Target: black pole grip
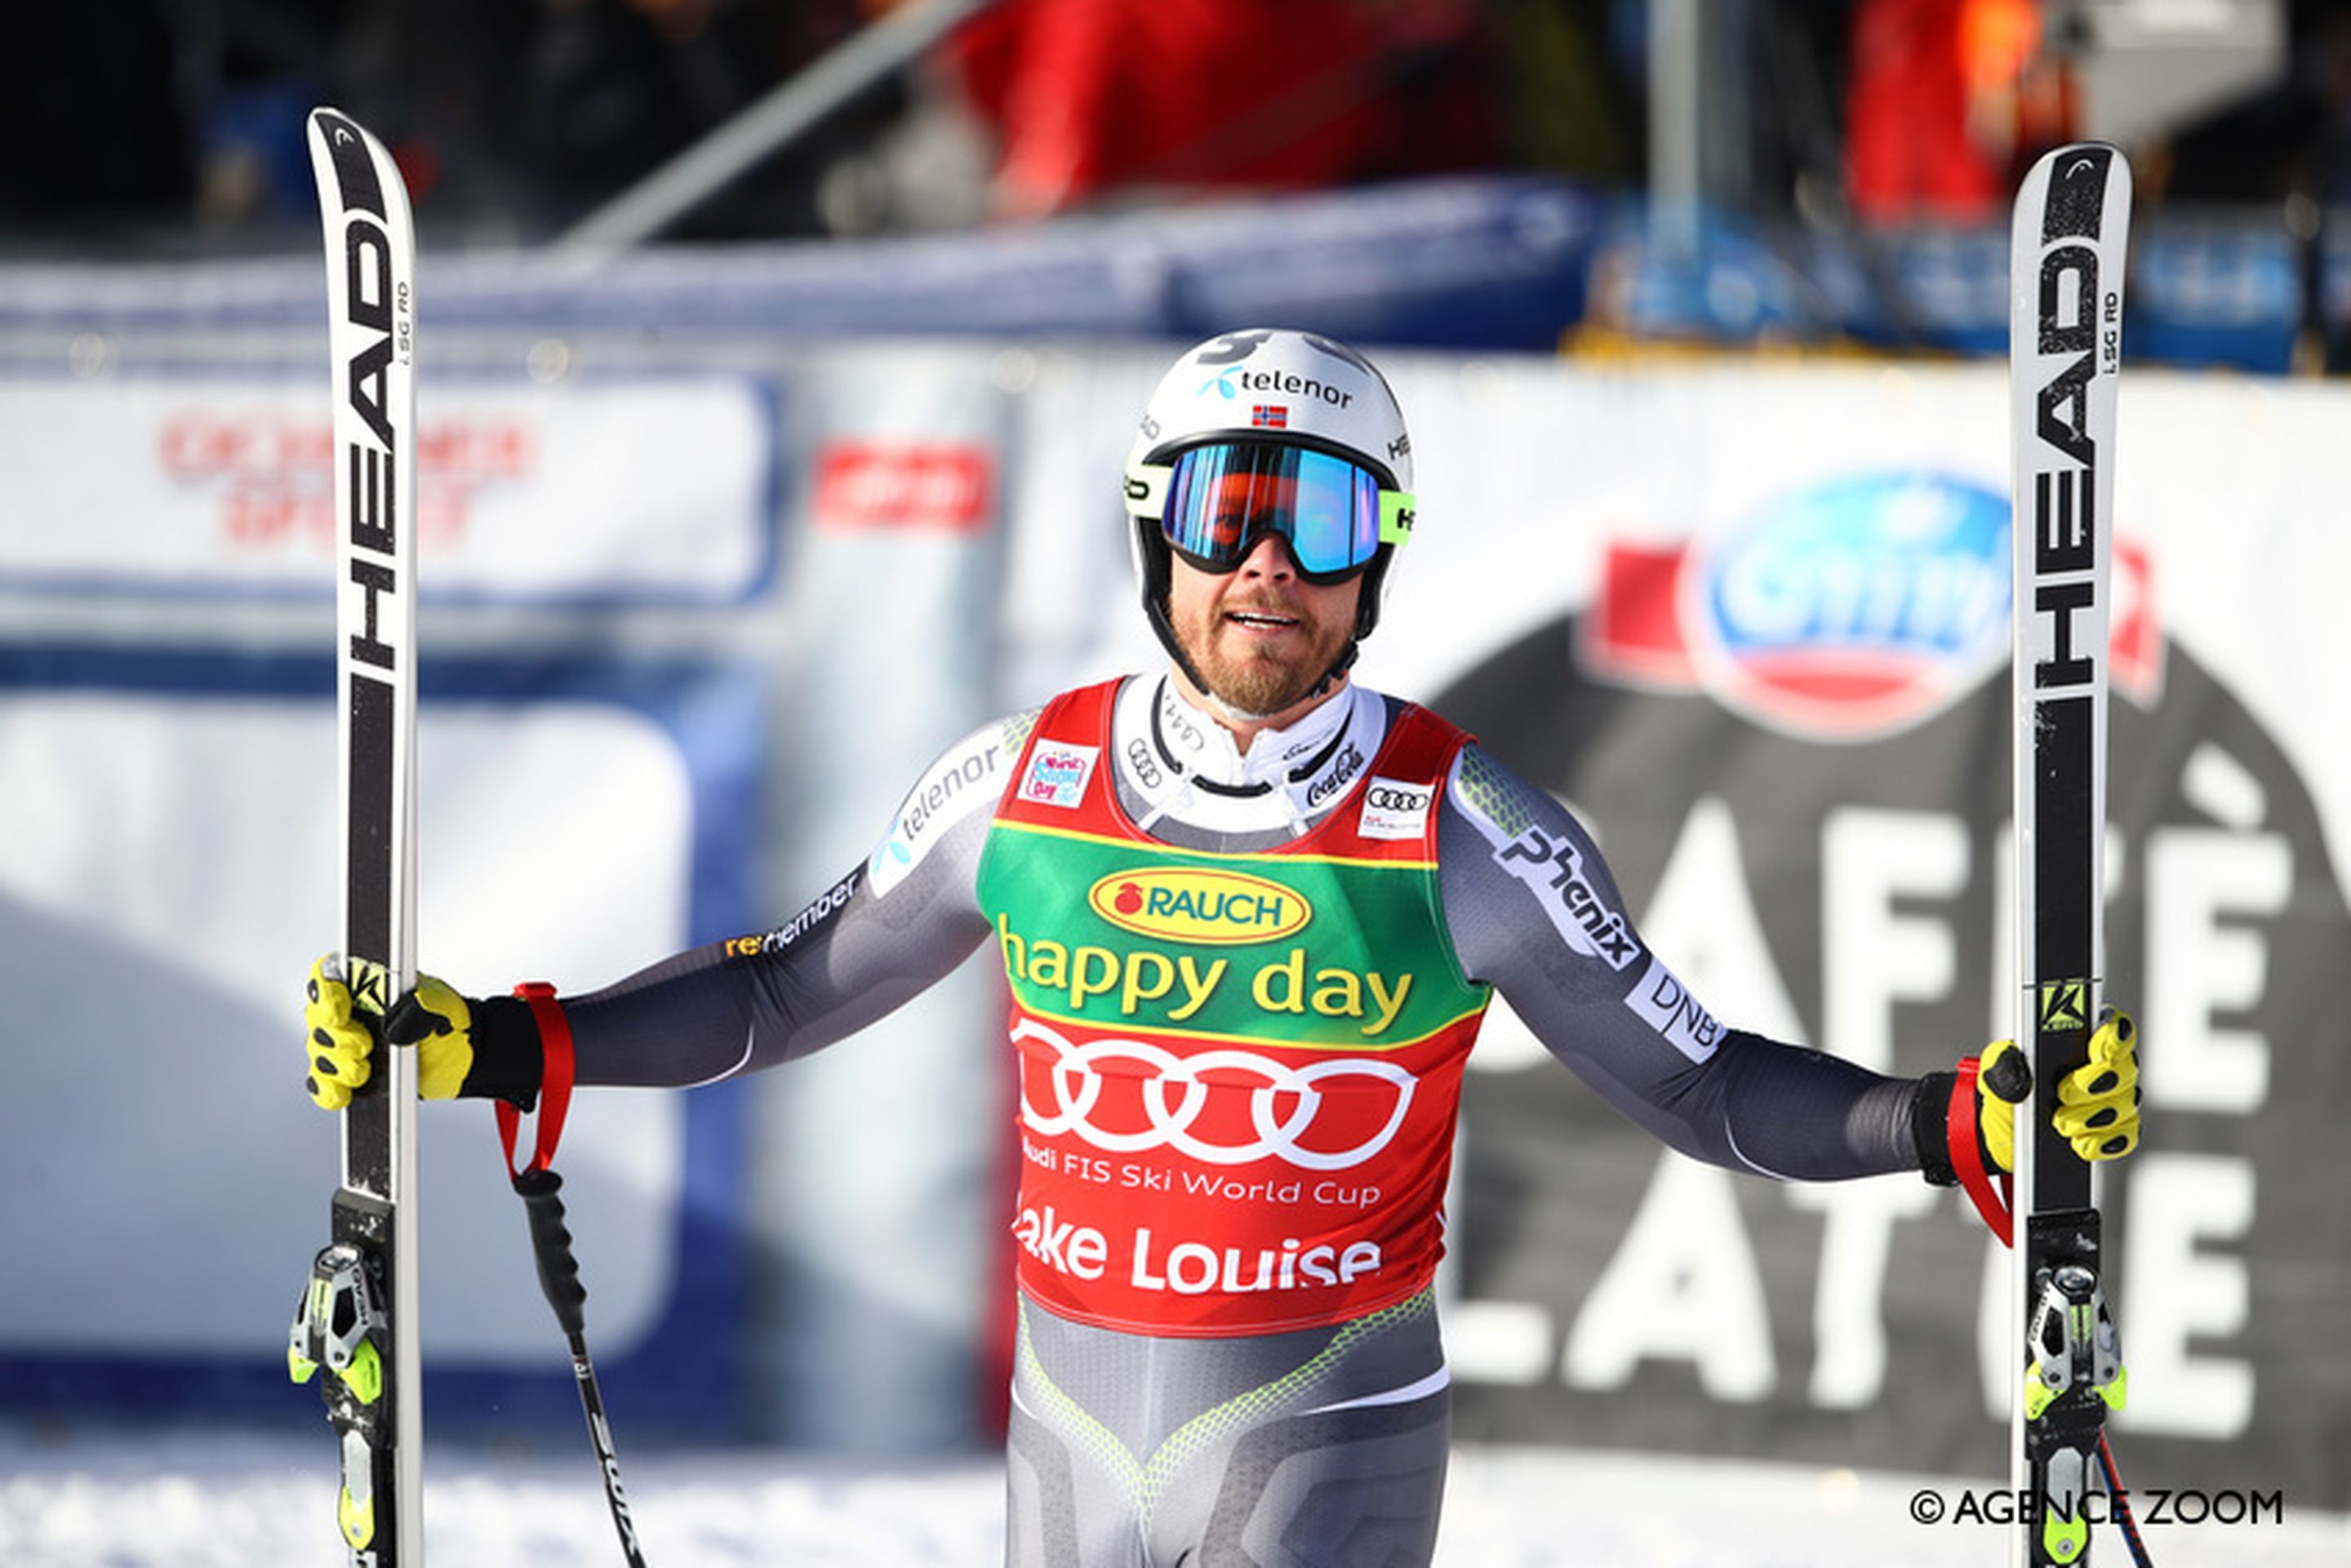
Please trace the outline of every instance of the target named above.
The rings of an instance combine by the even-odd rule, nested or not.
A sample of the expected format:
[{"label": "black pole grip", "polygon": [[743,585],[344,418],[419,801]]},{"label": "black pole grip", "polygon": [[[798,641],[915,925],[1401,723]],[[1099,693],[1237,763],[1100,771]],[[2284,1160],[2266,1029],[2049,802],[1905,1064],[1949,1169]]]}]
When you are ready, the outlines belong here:
[{"label": "black pole grip", "polygon": [[550,1168],[531,1168],[514,1177],[514,1188],[525,1204],[536,1264],[543,1291],[565,1333],[575,1336],[583,1333],[585,1294],[559,1196],[561,1178]]}]

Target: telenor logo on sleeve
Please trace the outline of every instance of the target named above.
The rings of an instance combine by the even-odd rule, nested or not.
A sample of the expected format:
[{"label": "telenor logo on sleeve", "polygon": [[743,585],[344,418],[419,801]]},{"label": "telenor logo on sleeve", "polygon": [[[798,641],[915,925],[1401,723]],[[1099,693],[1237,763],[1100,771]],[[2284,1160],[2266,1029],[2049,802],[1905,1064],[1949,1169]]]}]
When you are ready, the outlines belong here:
[{"label": "telenor logo on sleeve", "polygon": [[1162,866],[1112,873],[1096,881],[1089,891],[1089,905],[1106,922],[1139,935],[1184,944],[1235,945],[1271,940],[1301,929],[1311,918],[1311,905],[1294,890],[1266,879],[1224,870]]}]

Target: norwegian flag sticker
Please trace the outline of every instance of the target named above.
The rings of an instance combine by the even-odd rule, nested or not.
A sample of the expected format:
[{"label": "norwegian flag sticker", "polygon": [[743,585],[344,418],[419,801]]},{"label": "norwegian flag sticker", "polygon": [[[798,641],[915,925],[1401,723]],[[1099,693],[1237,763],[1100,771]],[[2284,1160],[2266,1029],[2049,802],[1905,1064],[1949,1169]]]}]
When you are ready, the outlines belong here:
[{"label": "norwegian flag sticker", "polygon": [[1270,428],[1286,428],[1288,422],[1288,409],[1286,405],[1259,404],[1252,407],[1251,423],[1252,427]]}]

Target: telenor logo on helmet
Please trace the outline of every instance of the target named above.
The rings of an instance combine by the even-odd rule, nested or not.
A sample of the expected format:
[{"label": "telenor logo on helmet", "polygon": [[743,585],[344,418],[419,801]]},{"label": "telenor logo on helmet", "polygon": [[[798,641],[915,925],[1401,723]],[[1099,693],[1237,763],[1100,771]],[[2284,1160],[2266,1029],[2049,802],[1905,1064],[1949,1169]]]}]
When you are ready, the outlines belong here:
[{"label": "telenor logo on helmet", "polygon": [[1212,392],[1228,400],[1236,399],[1242,391],[1278,393],[1341,409],[1349,408],[1354,401],[1354,393],[1336,385],[1292,372],[1228,367],[1200,383],[1196,396],[1206,396]]},{"label": "telenor logo on helmet", "polygon": [[1219,869],[1160,866],[1114,873],[1097,880],[1089,890],[1088,904],[1104,921],[1141,936],[1194,945],[1237,945],[1277,939],[1302,928],[1312,918],[1311,905],[1294,890],[1263,878]]}]

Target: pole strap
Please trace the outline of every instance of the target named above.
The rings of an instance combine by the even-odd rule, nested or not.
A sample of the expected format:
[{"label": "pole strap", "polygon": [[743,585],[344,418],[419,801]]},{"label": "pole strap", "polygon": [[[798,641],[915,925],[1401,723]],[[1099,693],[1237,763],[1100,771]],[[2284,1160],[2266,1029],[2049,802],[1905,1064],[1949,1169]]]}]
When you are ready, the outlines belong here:
[{"label": "pole strap", "polygon": [[1955,1175],[1986,1224],[2005,1246],[2013,1246],[2011,1181],[2008,1173],[1987,1171],[1978,1125],[1980,1059],[1972,1057],[1960,1061],[1947,1110],[1947,1135]]},{"label": "pole strap", "polygon": [[501,1099],[494,1106],[509,1176],[518,1181],[527,1172],[549,1170],[562,1134],[573,1087],[575,1069],[572,1033],[553,985],[530,980],[515,986],[513,994],[528,1003],[539,1038],[542,1056],[542,1078],[537,1113],[534,1158],[527,1168],[515,1165],[520,1113],[514,1105]]}]

